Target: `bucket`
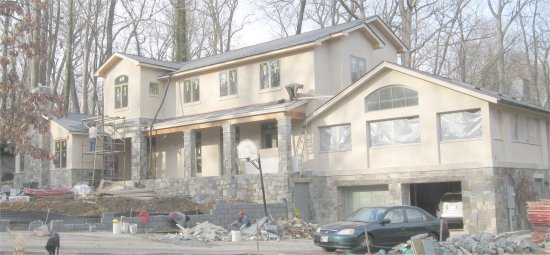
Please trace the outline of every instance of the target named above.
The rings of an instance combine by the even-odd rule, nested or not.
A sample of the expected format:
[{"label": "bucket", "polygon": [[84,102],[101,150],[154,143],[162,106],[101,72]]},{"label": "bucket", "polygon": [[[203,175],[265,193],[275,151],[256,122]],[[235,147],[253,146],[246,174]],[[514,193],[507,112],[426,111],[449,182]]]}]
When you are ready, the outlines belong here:
[{"label": "bucket", "polygon": [[121,234],[121,224],[119,223],[113,223],[113,234]]},{"label": "bucket", "polygon": [[132,234],[136,234],[137,232],[137,224],[130,224],[129,227],[129,233]]},{"label": "bucket", "polygon": [[122,222],[122,227],[121,232],[124,233],[129,233],[129,223],[126,222]]},{"label": "bucket", "polygon": [[241,240],[241,231],[231,231],[232,242],[240,242]]}]

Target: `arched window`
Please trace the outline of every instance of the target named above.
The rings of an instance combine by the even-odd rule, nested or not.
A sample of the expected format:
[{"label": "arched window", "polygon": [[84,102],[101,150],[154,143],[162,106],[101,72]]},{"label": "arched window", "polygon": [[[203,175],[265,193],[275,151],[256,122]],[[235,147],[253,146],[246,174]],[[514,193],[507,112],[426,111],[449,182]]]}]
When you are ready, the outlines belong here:
[{"label": "arched window", "polygon": [[372,111],[404,107],[418,105],[418,95],[417,91],[411,89],[401,85],[392,85],[381,88],[370,94],[365,98],[365,112]]},{"label": "arched window", "polygon": [[124,75],[119,75],[115,80],[115,109],[123,108],[128,106],[128,76]]}]

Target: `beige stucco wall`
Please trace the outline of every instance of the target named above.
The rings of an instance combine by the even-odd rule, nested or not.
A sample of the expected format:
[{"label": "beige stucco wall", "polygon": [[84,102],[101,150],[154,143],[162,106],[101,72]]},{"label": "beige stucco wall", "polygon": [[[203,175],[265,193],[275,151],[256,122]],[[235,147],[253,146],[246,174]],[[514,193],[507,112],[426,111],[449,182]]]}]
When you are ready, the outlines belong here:
[{"label": "beige stucco wall", "polygon": [[[489,103],[484,100],[395,71],[385,70],[368,82],[369,86],[359,88],[324,113],[317,117],[311,124],[311,132],[315,138],[314,145],[316,158],[306,163],[307,169],[311,169],[316,175],[338,175],[391,172],[407,172],[411,171],[490,167],[494,166],[492,151],[491,121]],[[419,116],[421,128],[421,142],[417,144],[384,147],[368,148],[368,140],[367,125],[369,121],[384,120],[414,116]],[[482,120],[482,137],[477,139],[471,139],[459,141],[439,142],[438,137],[438,114],[441,113],[481,108]],[[399,83],[418,91],[420,105],[416,106],[376,111],[365,113],[364,106],[364,98],[369,94],[382,87]],[[351,123],[352,137],[352,150],[344,152],[319,153],[318,139],[320,126],[334,125]],[[543,165],[545,161],[540,157],[543,153],[540,146],[530,146],[515,144],[503,155],[518,161],[529,162],[539,162]],[[504,130],[508,130],[510,121],[503,121]]]},{"label": "beige stucco wall", "polygon": [[[81,134],[70,133],[64,128],[52,121],[50,124],[50,132],[51,136],[50,151],[55,154],[55,141],[60,140],[67,140],[67,164],[66,169],[93,169],[94,167],[93,160],[94,154],[83,154],[83,150],[89,150],[89,143],[88,134],[83,133]],[[95,169],[103,169],[103,160],[102,155],[96,155]],[[52,159],[50,163],[50,169],[56,169]],[[101,140],[98,139],[98,151],[101,146]]]},{"label": "beige stucco wall", "polygon": [[[104,85],[104,112],[106,116],[115,116],[129,118],[133,118],[140,117],[140,109],[142,104],[147,106],[146,102],[140,102],[140,97],[141,93],[140,90],[142,81],[141,68],[131,61],[127,60],[122,60],[117,63],[115,67],[110,69],[106,74],[103,81]],[[128,75],[128,107],[115,109],[115,79],[121,75]],[[143,92],[148,94],[148,89]]]},{"label": "beige stucco wall", "polygon": [[156,137],[156,168],[156,172],[157,178],[184,178],[184,160],[183,137],[183,133],[176,133],[174,134],[169,134]]}]

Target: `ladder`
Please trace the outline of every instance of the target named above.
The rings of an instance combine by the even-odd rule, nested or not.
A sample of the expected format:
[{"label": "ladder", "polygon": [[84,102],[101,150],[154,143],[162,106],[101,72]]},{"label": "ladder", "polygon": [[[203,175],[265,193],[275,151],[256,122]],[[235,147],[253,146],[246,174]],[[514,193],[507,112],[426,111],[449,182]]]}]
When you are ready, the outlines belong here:
[{"label": "ladder", "polygon": [[310,159],[310,155],[313,155],[313,142],[311,134],[309,131],[307,126],[303,126],[297,139],[294,140],[293,147],[298,166],[299,173],[303,173],[303,168],[302,166],[305,161]]}]

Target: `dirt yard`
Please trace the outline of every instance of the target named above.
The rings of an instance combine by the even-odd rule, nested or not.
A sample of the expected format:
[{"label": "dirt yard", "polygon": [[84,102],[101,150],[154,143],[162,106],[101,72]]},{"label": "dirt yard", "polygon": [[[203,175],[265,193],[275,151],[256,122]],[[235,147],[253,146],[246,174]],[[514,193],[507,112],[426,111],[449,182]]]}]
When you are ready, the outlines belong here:
[{"label": "dirt yard", "polygon": [[37,212],[47,212],[48,210],[52,213],[70,216],[97,217],[101,217],[103,212],[127,213],[141,211],[147,211],[151,213],[163,213],[173,211],[180,211],[185,212],[194,211],[198,211],[203,214],[208,214],[215,201],[207,201],[203,203],[198,203],[187,198],[175,197],[168,197],[143,200],[121,197],[103,197],[92,200],[74,199],[76,200],[39,200],[31,202],[25,202],[21,201],[13,202],[4,202],[0,203],[0,212],[14,212],[18,211]]}]

